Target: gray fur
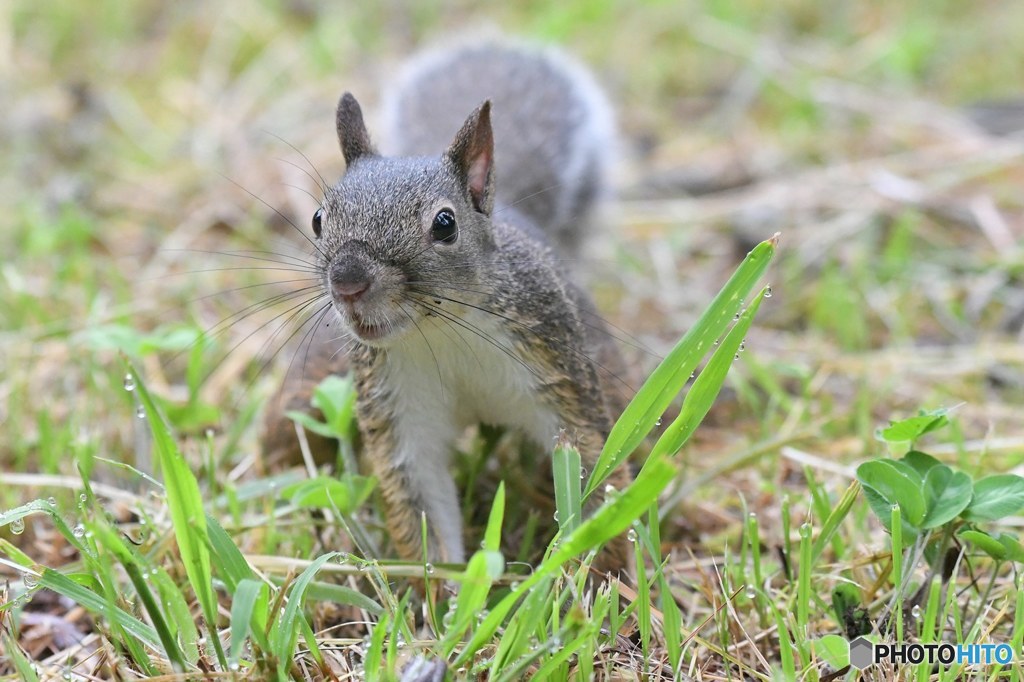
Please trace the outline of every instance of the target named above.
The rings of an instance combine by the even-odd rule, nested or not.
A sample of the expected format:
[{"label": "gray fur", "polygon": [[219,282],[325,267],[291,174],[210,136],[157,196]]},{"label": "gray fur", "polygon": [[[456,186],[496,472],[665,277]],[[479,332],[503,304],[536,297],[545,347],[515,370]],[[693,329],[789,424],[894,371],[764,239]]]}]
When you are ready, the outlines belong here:
[{"label": "gray fur", "polygon": [[590,74],[567,55],[553,48],[538,48],[505,40],[466,44],[457,48],[443,47],[410,61],[384,99],[384,125],[385,152],[403,156],[441,153],[467,113],[485,99],[492,101],[498,205],[513,206],[542,228],[560,249],[573,255],[584,237],[594,203],[605,195],[615,144],[614,121],[610,105]]},{"label": "gray fur", "polygon": [[[431,561],[462,561],[461,515],[446,461],[458,434],[468,426],[482,422],[517,428],[546,448],[562,428],[578,444],[585,467],[592,470],[621,400],[615,382],[623,364],[586,294],[573,284],[550,241],[570,250],[582,235],[594,199],[603,193],[611,116],[588,75],[555,54],[504,45],[461,48],[413,61],[394,96],[388,140],[398,156],[379,156],[372,149],[358,104],[349,94],[340,99],[337,117],[339,140],[349,165],[343,178],[324,196],[318,267],[340,323],[355,341],[346,358],[315,370],[325,374],[349,363],[358,391],[357,413],[364,457],[379,478],[394,544],[406,560],[420,557],[420,513],[427,515]],[[451,214],[458,225],[457,238],[448,244],[431,237],[434,223],[441,211]],[[628,545],[616,541],[604,558],[605,567],[619,569],[628,563]],[[609,480],[620,487],[628,478],[623,468]],[[352,296],[352,282],[369,285]]]}]

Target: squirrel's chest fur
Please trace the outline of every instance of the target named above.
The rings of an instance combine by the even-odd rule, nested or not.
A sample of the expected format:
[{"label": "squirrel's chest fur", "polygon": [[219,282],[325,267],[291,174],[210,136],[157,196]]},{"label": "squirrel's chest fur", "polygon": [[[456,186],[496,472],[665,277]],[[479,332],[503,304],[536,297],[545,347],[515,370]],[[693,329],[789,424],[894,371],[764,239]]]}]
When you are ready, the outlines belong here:
[{"label": "squirrel's chest fur", "polygon": [[442,442],[446,448],[467,426],[484,423],[519,429],[545,447],[555,436],[559,427],[557,414],[544,401],[537,379],[537,370],[525,359],[516,339],[500,322],[500,318],[481,311],[463,311],[457,324],[437,317],[420,320],[418,329],[377,359],[381,373],[381,397],[400,441],[422,443],[426,452]]}]

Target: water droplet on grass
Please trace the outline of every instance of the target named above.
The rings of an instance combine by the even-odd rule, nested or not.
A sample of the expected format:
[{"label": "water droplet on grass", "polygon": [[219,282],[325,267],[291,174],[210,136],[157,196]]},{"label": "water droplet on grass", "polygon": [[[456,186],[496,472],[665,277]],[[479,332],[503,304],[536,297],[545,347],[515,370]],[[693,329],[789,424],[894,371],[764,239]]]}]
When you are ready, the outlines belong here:
[{"label": "water droplet on grass", "polygon": [[638,537],[637,533],[634,529],[630,528],[627,533],[627,539],[631,542],[636,542]]},{"label": "water droplet on grass", "polygon": [[19,518],[14,520],[10,524],[10,529],[13,534],[18,535],[22,534],[25,529],[25,523],[23,518]]},{"label": "water droplet on grass", "polygon": [[73,533],[74,537],[79,538],[84,537],[85,533],[85,528],[83,524],[79,523],[73,529]]},{"label": "water droplet on grass", "polygon": [[124,390],[129,392],[134,391],[136,386],[134,376],[130,372],[125,374],[123,384]]},{"label": "water droplet on grass", "polygon": [[433,564],[428,562],[429,563],[426,563],[424,568],[425,572],[429,575],[433,575],[435,571],[435,568]]},{"label": "water droplet on grass", "polygon": [[764,294],[764,298],[771,298],[772,296],[772,288],[769,286],[765,288]]}]

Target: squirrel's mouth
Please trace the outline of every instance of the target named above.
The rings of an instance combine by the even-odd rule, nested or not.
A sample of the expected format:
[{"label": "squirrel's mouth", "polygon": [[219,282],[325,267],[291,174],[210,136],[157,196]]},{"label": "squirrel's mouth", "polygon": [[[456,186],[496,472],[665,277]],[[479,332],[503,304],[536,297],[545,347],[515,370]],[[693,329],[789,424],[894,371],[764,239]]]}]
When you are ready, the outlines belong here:
[{"label": "squirrel's mouth", "polygon": [[359,318],[355,316],[348,316],[348,323],[351,330],[360,341],[367,341],[372,342],[382,340],[394,334],[396,330],[395,325],[386,323],[376,322],[371,322]]}]

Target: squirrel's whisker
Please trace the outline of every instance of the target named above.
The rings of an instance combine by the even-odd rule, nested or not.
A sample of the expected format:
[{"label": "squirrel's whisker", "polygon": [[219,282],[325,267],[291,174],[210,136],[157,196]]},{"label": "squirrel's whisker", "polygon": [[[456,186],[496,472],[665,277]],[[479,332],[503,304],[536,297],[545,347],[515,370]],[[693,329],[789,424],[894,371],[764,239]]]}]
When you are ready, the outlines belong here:
[{"label": "squirrel's whisker", "polygon": [[[279,135],[270,131],[264,130],[263,132],[275,138],[290,148],[301,156],[306,162],[317,176],[319,180],[318,184],[322,192],[326,194],[331,186],[305,153],[290,142]],[[310,178],[316,182],[318,181],[310,175]]]},{"label": "squirrel's whisker", "polygon": [[[542,334],[538,332],[530,326],[509,316],[490,309],[457,299],[441,295],[435,295],[434,297],[471,308],[507,321],[538,338],[563,348],[592,364],[629,391],[630,395],[636,391],[628,382],[600,363],[593,357],[581,349],[551,336]],[[426,292],[412,291],[416,293],[427,296],[431,295]]]},{"label": "squirrel's whisker", "polygon": [[436,355],[427,337],[424,333],[419,325],[414,318],[401,303],[397,304],[402,313],[408,318],[422,338],[434,362],[437,373],[438,381],[442,396],[443,398],[445,388],[440,366]]},{"label": "squirrel's whisker", "polygon": [[[217,255],[248,260],[267,262],[283,265],[300,266],[307,268],[312,272],[319,272],[317,265],[297,256],[293,256],[270,251],[254,250],[222,251],[214,250],[179,248],[181,249],[163,249],[169,253],[199,253],[209,255]],[[269,257],[276,256],[276,258]]]},{"label": "squirrel's whisker", "polygon": [[222,175],[222,177],[258,201],[271,210],[288,224],[308,242],[312,247],[318,251],[323,258],[329,260],[328,256],[313,239],[312,239],[289,218],[279,210],[263,199],[237,182],[226,176]]},{"label": "squirrel's whisker", "polygon": [[496,339],[474,325],[447,312],[440,307],[412,297],[408,297],[409,300],[455,325],[473,333],[505,354],[530,372],[537,380],[543,380],[536,370],[516,354],[514,350],[503,345]]}]

